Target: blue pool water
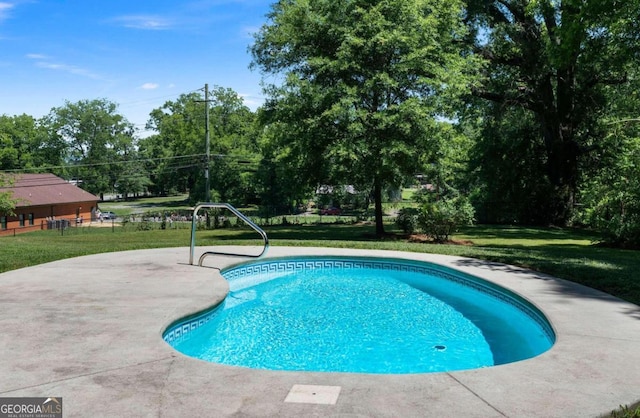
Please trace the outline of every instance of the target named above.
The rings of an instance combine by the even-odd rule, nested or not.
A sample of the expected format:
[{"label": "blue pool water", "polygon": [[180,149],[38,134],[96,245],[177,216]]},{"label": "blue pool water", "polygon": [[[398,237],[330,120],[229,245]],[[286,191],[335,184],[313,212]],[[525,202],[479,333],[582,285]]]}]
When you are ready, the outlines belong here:
[{"label": "blue pool water", "polygon": [[222,272],[229,283],[230,293],[223,303],[212,311],[179,322],[169,328],[163,337],[176,349],[187,355],[217,363],[263,369],[282,370],[380,373],[422,373],[480,368],[531,358],[549,349],[556,339],[550,326],[538,310],[518,296],[485,281],[434,265],[403,260],[326,258],[281,259],[249,263]]}]

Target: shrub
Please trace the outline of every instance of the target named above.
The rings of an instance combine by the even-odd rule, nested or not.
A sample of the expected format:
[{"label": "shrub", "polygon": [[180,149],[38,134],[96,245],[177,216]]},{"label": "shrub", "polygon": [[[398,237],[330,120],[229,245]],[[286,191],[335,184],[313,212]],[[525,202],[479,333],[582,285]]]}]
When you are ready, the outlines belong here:
[{"label": "shrub", "polygon": [[414,208],[403,208],[399,210],[399,211],[395,221],[396,226],[401,229],[404,233],[410,234],[414,233],[418,228],[417,221],[419,210]]},{"label": "shrub", "polygon": [[630,216],[618,217],[611,220],[604,229],[603,234],[603,240],[605,243],[616,247],[633,249],[640,248],[640,214],[634,214]]},{"label": "shrub", "polygon": [[587,208],[584,212],[583,216],[577,220],[600,231],[602,235],[601,241],[605,244],[610,246],[622,248],[640,248],[640,189],[634,192],[631,188],[623,193],[619,193],[601,196],[594,202],[589,202],[591,207]]},{"label": "shrub", "polygon": [[451,234],[456,231],[460,226],[472,224],[474,220],[474,210],[468,199],[460,196],[456,197],[438,200],[434,202],[428,202],[424,203],[417,218],[417,222],[420,229],[427,235],[435,241],[439,243],[446,242]]},{"label": "shrub", "polygon": [[136,229],[139,231],[149,231],[154,229],[153,223],[146,219],[144,219],[140,222],[136,222]]},{"label": "shrub", "polygon": [[625,248],[640,248],[640,176],[638,176],[638,167],[640,167],[640,137],[628,137],[620,134],[611,136],[618,139],[618,143],[613,142],[610,147],[612,155],[610,164],[585,181],[581,189],[580,201],[583,208],[577,221],[602,232],[602,242],[610,246]]}]

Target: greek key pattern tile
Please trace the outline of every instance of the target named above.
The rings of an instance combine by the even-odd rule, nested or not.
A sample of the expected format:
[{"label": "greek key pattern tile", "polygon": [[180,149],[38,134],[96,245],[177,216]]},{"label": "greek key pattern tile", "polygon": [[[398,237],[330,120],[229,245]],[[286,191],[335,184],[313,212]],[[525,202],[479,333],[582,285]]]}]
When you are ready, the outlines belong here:
[{"label": "greek key pattern tile", "polygon": [[216,312],[219,308],[219,306],[203,312],[194,316],[183,319],[169,326],[163,334],[163,338],[168,344],[176,343],[183,339],[189,333],[202,326],[211,320]]}]

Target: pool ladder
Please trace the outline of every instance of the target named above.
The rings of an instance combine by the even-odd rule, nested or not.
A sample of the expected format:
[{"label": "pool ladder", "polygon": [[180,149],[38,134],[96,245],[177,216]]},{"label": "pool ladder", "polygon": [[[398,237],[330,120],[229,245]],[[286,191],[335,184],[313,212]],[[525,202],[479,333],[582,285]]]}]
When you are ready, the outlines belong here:
[{"label": "pool ladder", "polygon": [[209,251],[203,253],[200,257],[198,262],[198,266],[202,266],[204,258],[211,255],[222,255],[240,257],[245,257],[258,258],[263,256],[267,251],[269,247],[269,242],[266,232],[229,203],[200,203],[194,208],[192,216],[192,222],[189,264],[193,265],[195,245],[195,239],[197,220],[198,219],[197,215],[200,209],[205,208],[223,208],[230,211],[247,224],[254,230],[259,233],[263,240],[263,247],[262,252],[258,255],[232,253]]}]

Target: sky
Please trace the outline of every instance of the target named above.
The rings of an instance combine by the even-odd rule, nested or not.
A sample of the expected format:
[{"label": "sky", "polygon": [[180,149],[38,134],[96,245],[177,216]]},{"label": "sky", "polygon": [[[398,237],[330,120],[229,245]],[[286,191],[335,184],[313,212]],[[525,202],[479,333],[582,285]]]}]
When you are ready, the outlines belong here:
[{"label": "sky", "polygon": [[247,50],[253,39],[253,35],[265,22],[273,0],[0,0],[0,114],[11,116],[25,114],[39,118],[49,113],[52,108],[83,100],[106,99],[118,105],[118,112],[139,129],[139,136],[149,135],[143,130],[150,112],[182,94],[202,89],[207,82],[211,90],[215,86],[230,88],[243,97],[245,105],[254,110],[263,102],[259,71],[248,69],[251,57]]}]

